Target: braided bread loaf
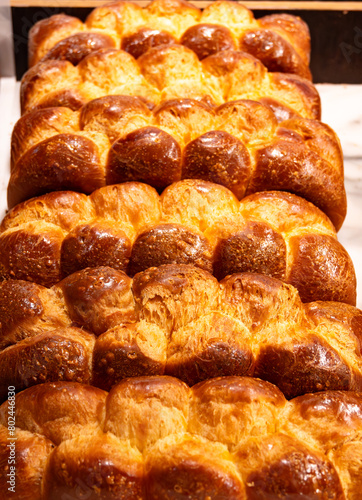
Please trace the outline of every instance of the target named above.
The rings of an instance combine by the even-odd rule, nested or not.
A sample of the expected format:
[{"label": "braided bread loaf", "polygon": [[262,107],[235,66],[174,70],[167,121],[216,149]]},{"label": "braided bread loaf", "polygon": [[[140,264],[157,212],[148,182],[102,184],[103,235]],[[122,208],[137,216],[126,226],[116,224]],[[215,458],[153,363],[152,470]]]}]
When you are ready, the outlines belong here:
[{"label": "braided bread loaf", "polygon": [[131,276],[150,267],[170,263],[192,264],[213,273],[219,279],[236,272],[256,272],[266,274],[290,283],[298,289],[303,301],[320,300],[332,300],[356,304],[356,281],[352,261],[343,246],[337,241],[335,229],[329,219],[312,204],[292,194],[274,191],[253,194],[239,201],[226,187],[200,180],[183,180],[171,185],[159,196],[153,188],[145,184],[133,182],[103,187],[88,196],[74,192],[53,192],[17,205],[6,216],[0,226],[0,275],[3,279],[12,278],[23,279],[50,286],[71,273],[84,268],[105,265],[128,272]]},{"label": "braided bread loaf", "polygon": [[242,50],[261,60],[270,71],[293,73],[305,78],[312,78],[309,70],[310,38],[308,27],[299,17],[283,14],[266,16],[256,21],[248,9],[234,2],[224,1],[216,1],[202,11],[191,4],[181,0],[154,0],[145,9],[132,2],[115,2],[95,9],[83,24],[79,19],[61,14],[39,21],[29,32],[29,65],[32,66],[41,60],[67,60],[76,65],[87,55],[102,48],[121,48],[137,58],[154,46],[180,43],[193,50],[201,60],[222,50]]},{"label": "braided bread loaf", "polygon": [[102,267],[78,271],[50,289],[26,281],[8,280],[0,284],[0,381],[2,401],[9,385],[15,386],[18,391],[35,384],[60,380],[88,383],[107,390],[126,377],[169,374],[177,377],[191,385],[212,377],[230,375],[245,375],[258,377],[276,384],[288,398],[325,389],[362,390],[362,311],[350,305],[334,302],[315,302],[303,304],[295,288],[276,279],[252,273],[234,274],[219,282],[207,272],[189,265],[164,265],[138,274],[132,280],[123,273],[110,268]]},{"label": "braided bread loaf", "polygon": [[15,125],[12,137],[12,171],[8,191],[9,206],[49,191],[67,189],[90,193],[103,185],[129,181],[145,182],[160,190],[182,178],[199,178],[225,185],[239,198],[255,192],[276,189],[292,192],[311,201],[329,216],[337,229],[342,225],[346,212],[346,199],[343,174],[343,158],[338,138],[328,126],[317,121],[300,118],[289,119],[279,124],[269,106],[249,100],[241,100],[227,103],[215,109],[195,100],[181,99],[166,102],[151,111],[140,98],[125,96],[107,96],[92,101],[75,112],[63,107],[37,110],[26,114]]},{"label": "braided bread loaf", "polygon": [[41,107],[64,106],[77,109],[91,100],[107,95],[124,95],[139,96],[157,104],[162,101],[178,98],[204,99],[217,105],[237,99],[253,99],[268,98],[270,103],[281,113],[295,112],[305,118],[320,119],[320,96],[311,82],[296,75],[277,73],[269,73],[262,63],[249,54],[239,51],[225,50],[199,61],[195,53],[183,45],[163,45],[152,48],[136,60],[128,53],[119,49],[106,48],[93,52],[87,56],[76,66],[66,60],[44,60],[32,67],[24,74],[21,85],[21,104],[22,112]]},{"label": "braided bread loaf", "polygon": [[[143,377],[122,381],[110,393],[85,385],[73,383],[49,383],[28,389],[17,395],[15,400],[17,433],[15,452],[17,468],[17,500],[57,500],[65,498],[112,499],[178,499],[289,500],[293,498],[320,500],[359,500],[362,482],[362,395],[354,392],[327,391],[298,397],[288,402],[275,386],[259,380],[241,377],[217,378],[190,388],[174,377]],[[4,403],[0,409],[0,463],[5,464],[9,456],[7,422],[9,403]],[[6,467],[1,467],[0,485],[3,492],[7,489]]]}]

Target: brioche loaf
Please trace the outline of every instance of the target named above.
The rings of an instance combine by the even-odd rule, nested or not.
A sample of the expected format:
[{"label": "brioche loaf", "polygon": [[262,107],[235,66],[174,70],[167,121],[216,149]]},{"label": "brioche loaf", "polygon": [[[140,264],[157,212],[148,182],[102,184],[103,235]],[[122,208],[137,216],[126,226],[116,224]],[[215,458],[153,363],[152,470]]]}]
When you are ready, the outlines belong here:
[{"label": "brioche loaf", "polygon": [[29,32],[29,65],[32,66],[41,60],[67,60],[76,65],[90,53],[101,48],[121,48],[137,58],[153,47],[166,44],[182,44],[195,52],[200,60],[223,50],[242,50],[260,59],[269,70],[294,74],[310,79],[311,75],[308,67],[310,52],[310,37],[308,27],[299,17],[285,14],[274,14],[255,20],[252,13],[246,8],[238,3],[226,1],[216,1],[202,11],[191,4],[181,0],[154,0],[145,9],[132,2],[116,2],[94,9],[84,24],[77,18],[61,14],[39,21]]},{"label": "brioche loaf", "polygon": [[91,100],[108,95],[126,95],[142,97],[158,105],[162,101],[178,98],[190,98],[209,101],[217,105],[237,99],[270,99],[271,104],[282,113],[294,112],[305,118],[320,119],[320,98],[316,89],[310,81],[296,75],[269,72],[261,62],[249,54],[239,51],[226,50],[210,56],[200,61],[193,51],[181,44],[155,46],[136,60],[130,54],[120,49],[104,48],[87,55],[76,67],[66,60],[44,60],[31,67],[23,76],[21,86],[21,107],[23,113],[39,107],[64,106],[77,109]]},{"label": "brioche loaf", "polygon": [[104,265],[128,272],[131,276],[150,267],[171,263],[193,264],[214,274],[219,279],[236,272],[257,272],[272,276],[292,284],[299,290],[303,301],[320,300],[332,300],[356,304],[356,283],[353,265],[349,256],[337,239],[335,229],[326,215],[310,203],[295,195],[279,191],[255,193],[244,198],[240,201],[225,187],[202,180],[191,179],[177,182],[171,185],[159,196],[154,188],[142,183],[132,182],[103,187],[88,196],[74,192],[54,192],[23,202],[12,209],[0,224],[0,277],[26,279],[49,287],[71,273],[84,268]]},{"label": "brioche loaf", "polygon": [[35,384],[61,380],[89,383],[107,391],[123,378],[145,375],[173,375],[191,385],[211,377],[233,375],[258,377],[276,384],[288,398],[311,392],[330,389],[362,391],[362,311],[350,305],[336,302],[311,302],[303,305],[296,289],[274,278],[252,273],[233,274],[219,282],[208,272],[187,264],[176,265],[168,264],[139,273],[132,279],[122,272],[106,267],[90,268],[74,273],[49,289],[22,280],[9,280],[0,282],[0,383],[2,401],[9,385],[15,386],[18,391]]},{"label": "brioche loaf", "polygon": [[213,109],[204,103],[189,99],[179,99],[165,102],[151,111],[140,98],[127,96],[107,96],[89,102],[76,112],[64,107],[35,110],[24,115],[15,125],[12,136],[12,171],[8,189],[8,202],[10,207],[26,199],[49,191],[69,189],[89,193],[107,184],[130,181],[146,182],[159,190],[183,178],[199,178],[225,185],[239,198],[255,192],[277,189],[292,192],[311,201],[328,215],[338,230],[346,215],[346,198],[343,173],[343,158],[338,138],[328,126],[318,121],[294,117],[278,123],[269,106],[250,100],[233,101]]},{"label": "brioche loaf", "polygon": [[[165,376],[128,379],[118,384],[108,393],[90,386],[68,382],[45,383],[17,394],[15,402],[17,433],[16,450],[18,500],[58,500],[62,498],[119,499],[225,499],[246,500],[306,498],[316,500],[359,500],[362,483],[362,397],[358,392],[329,391],[306,395],[287,401],[276,387],[260,380],[242,377],[228,377],[212,379],[190,388],[177,379]],[[0,461],[5,464],[9,454],[7,424],[8,403],[0,407]],[[3,492],[7,487],[6,467],[1,469],[0,484]]]}]

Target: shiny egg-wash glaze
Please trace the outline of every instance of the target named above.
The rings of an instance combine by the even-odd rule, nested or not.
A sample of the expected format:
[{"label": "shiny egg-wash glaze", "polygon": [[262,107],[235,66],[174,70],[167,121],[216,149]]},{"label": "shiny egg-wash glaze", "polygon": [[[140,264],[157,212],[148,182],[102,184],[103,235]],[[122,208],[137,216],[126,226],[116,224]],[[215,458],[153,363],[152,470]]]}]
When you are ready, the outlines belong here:
[{"label": "shiny egg-wash glaze", "polygon": [[[306,395],[287,401],[276,387],[260,380],[242,377],[215,378],[190,388],[177,379],[170,377],[141,377],[122,381],[108,393],[90,386],[68,382],[48,383],[27,389],[16,396],[17,446],[16,450],[18,471],[17,496],[19,500],[58,500],[62,498],[76,498],[80,491],[89,499],[176,500],[182,498],[202,500],[260,500],[300,498],[318,500],[359,500],[362,483],[362,401],[360,392],[329,391]],[[7,420],[8,404],[4,403],[0,408],[0,463],[4,464],[8,457]],[[6,476],[1,466],[0,485],[5,492]]]},{"label": "shiny egg-wash glaze", "polygon": [[314,85],[307,79],[287,73],[272,73],[257,59],[245,52],[228,50],[219,52],[200,61],[193,51],[182,45],[162,45],[151,49],[136,60],[128,53],[119,49],[104,48],[89,54],[76,67],[66,60],[44,60],[33,66],[24,74],[21,84],[21,103],[22,113],[38,108],[57,106],[66,106],[75,109],[94,99],[108,95],[128,95],[141,97],[157,104],[163,101],[178,98],[192,98],[209,102],[215,105],[238,99],[271,99],[277,109],[288,109],[306,118],[320,119],[320,97]]},{"label": "shiny egg-wash glaze", "polygon": [[204,103],[189,99],[177,99],[165,102],[151,110],[143,100],[129,96],[107,96],[91,101],[76,112],[64,107],[35,110],[24,115],[15,125],[12,136],[11,175],[8,190],[9,207],[27,199],[51,191],[70,189],[88,194],[104,185],[130,181],[142,181],[161,191],[170,184],[181,179],[196,178],[224,185],[240,199],[257,191],[278,190],[291,192],[307,199],[327,214],[338,231],[346,215],[346,196],[344,187],[343,158],[338,138],[328,126],[320,122],[291,115],[279,123],[268,105],[249,100],[233,101],[214,108]]},{"label": "shiny egg-wash glaze", "polygon": [[14,385],[19,391],[33,385],[50,381],[67,381],[87,383],[107,390],[124,378],[145,375],[173,375],[191,385],[216,376],[245,375],[262,378],[276,384],[288,398],[311,392],[331,389],[362,391],[362,360],[361,355],[362,327],[362,311],[350,305],[336,302],[311,302],[303,305],[296,289],[276,279],[252,273],[234,274],[219,282],[208,272],[189,265],[164,265],[137,274],[132,280],[122,272],[106,267],[89,268],[71,275],[50,289],[21,280],[8,280],[0,283],[0,396],[4,401],[8,386]]},{"label": "shiny egg-wash glaze", "polygon": [[137,58],[152,48],[160,45],[180,43],[194,51],[200,60],[223,50],[242,50],[261,60],[266,67],[272,71],[291,73],[310,79],[311,75],[308,67],[310,54],[310,35],[307,25],[298,17],[285,14],[274,14],[255,20],[252,13],[245,7],[234,2],[218,1],[207,7],[203,11],[186,2],[177,0],[155,0],[143,9],[131,2],[115,2],[95,9],[83,24],[79,19],[62,14],[53,16],[38,22],[29,32],[29,65],[32,66],[41,60],[67,60],[76,65],[89,54],[101,48],[121,48]]},{"label": "shiny egg-wash glaze", "polygon": [[49,193],[22,203],[13,208],[3,220],[0,227],[0,275],[3,279],[14,278],[29,280],[47,286],[51,286],[70,273],[84,268],[105,265],[134,274],[150,267],[173,263],[192,264],[213,273],[219,279],[236,272],[257,272],[278,278],[291,284],[299,290],[303,301],[332,300],[356,304],[356,280],[353,264],[347,252],[337,239],[335,228],[326,215],[309,202],[292,194],[279,191],[255,193],[238,201],[231,191],[222,186],[201,180],[184,180],[175,183],[164,190],[161,196],[150,186],[135,182],[107,186],[95,191],[90,196],[70,191]]}]

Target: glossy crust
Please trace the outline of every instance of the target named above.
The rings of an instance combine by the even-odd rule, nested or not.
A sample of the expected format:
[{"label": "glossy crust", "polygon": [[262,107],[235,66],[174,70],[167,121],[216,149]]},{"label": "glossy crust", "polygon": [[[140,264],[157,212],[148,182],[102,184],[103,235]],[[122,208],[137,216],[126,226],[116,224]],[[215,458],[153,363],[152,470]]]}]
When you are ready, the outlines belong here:
[{"label": "glossy crust", "polygon": [[[274,278],[252,273],[233,274],[219,282],[205,270],[186,264],[168,264],[139,273],[132,279],[122,272],[108,267],[90,268],[72,274],[50,289],[23,281],[10,280],[2,282],[0,288],[0,366],[1,398],[6,397],[6,388],[13,384],[18,390],[47,381],[81,381],[108,390],[121,380],[129,377],[166,374],[177,377],[190,385],[219,376],[243,376],[258,377],[273,383],[289,398],[326,389],[362,391],[362,365],[361,356],[362,334],[362,312],[351,305],[335,302],[314,302],[303,304],[296,289]],[[270,392],[268,398],[274,400],[275,393]],[[244,397],[253,397],[251,392]]]},{"label": "glossy crust", "polygon": [[151,110],[147,101],[133,96],[112,95],[92,100],[79,110],[72,112],[67,107],[39,109],[25,114],[15,125],[12,136],[11,160],[11,176],[8,188],[8,202],[11,207],[24,200],[53,190],[71,189],[88,194],[102,185],[133,181],[146,182],[160,191],[180,179],[201,179],[223,185],[229,189],[240,199],[251,193],[276,189],[294,193],[312,202],[329,216],[337,229],[342,225],[346,212],[346,198],[343,173],[343,158],[338,138],[328,126],[317,121],[286,115],[287,119],[279,123],[269,106],[248,99],[232,101],[213,108],[205,103],[191,99],[174,99],[164,102]]},{"label": "glossy crust", "polygon": [[44,59],[66,59],[76,64],[91,51],[112,44],[121,48],[137,58],[151,48],[159,45],[180,43],[193,50],[200,60],[222,50],[240,48],[258,58],[272,71],[281,71],[295,74],[312,79],[308,68],[310,51],[310,35],[306,24],[298,17],[286,14],[266,16],[256,20],[247,8],[228,1],[218,1],[207,7],[203,11],[182,0],[153,0],[149,5],[142,9],[129,2],[119,1],[94,9],[83,24],[76,18],[62,14],[55,15],[36,23],[29,33],[29,65],[31,66]]},{"label": "glossy crust", "polygon": [[274,99],[280,106],[289,107],[296,113],[306,118],[321,119],[320,97],[315,87],[308,79],[298,75],[270,72],[260,60],[245,52],[229,48],[210,55],[200,61],[194,51],[184,45],[176,44],[164,44],[151,48],[136,60],[131,54],[122,50],[106,46],[90,53],[75,66],[66,59],[43,59],[29,69],[23,76],[21,86],[21,108],[24,113],[56,102],[56,96],[73,93],[78,99],[87,102],[93,99],[109,95],[124,95],[141,96],[156,103],[175,98],[194,98],[198,100],[206,99],[216,105],[229,101],[246,98],[258,100],[266,97]]},{"label": "glossy crust", "polygon": [[[17,421],[16,462],[22,473],[16,478],[19,499],[44,500],[77,495],[80,491],[89,498],[155,499],[204,498],[245,500],[306,498],[320,500],[356,500],[361,483],[358,464],[362,448],[362,401],[360,392],[328,391],[303,396],[287,401],[275,386],[261,380],[243,377],[214,378],[190,388],[176,378],[161,376],[128,379],[121,382],[108,393],[87,385],[68,382],[47,383],[26,390],[16,396],[14,408]],[[7,401],[0,408],[0,461],[5,464],[9,456],[7,422],[10,405]],[[0,480],[5,487],[6,477],[2,466]]]},{"label": "glossy crust", "polygon": [[50,286],[74,271],[89,267],[105,265],[134,274],[153,266],[176,263],[192,264],[213,273],[219,279],[236,272],[257,272],[278,278],[297,287],[303,301],[320,300],[332,300],[355,304],[356,296],[355,274],[352,262],[346,251],[336,238],[335,229],[327,217],[310,203],[294,195],[277,191],[253,194],[239,202],[231,192],[222,186],[199,180],[183,180],[170,185],[160,197],[155,190],[145,184],[133,182],[105,187],[95,191],[88,197],[70,191],[51,193],[17,205],[3,220],[0,230],[0,270],[2,278],[14,278],[34,281],[45,286]]},{"label": "glossy crust", "polygon": [[356,296],[355,272],[349,255],[336,238],[336,232],[330,220],[312,204],[292,194],[279,191],[263,192],[247,196],[239,202],[232,192],[222,186],[205,181],[193,179],[176,182],[167,188],[160,197],[150,185],[134,182],[108,186],[95,191],[88,197],[71,191],[50,193],[15,206],[4,219],[0,227],[0,276],[5,279],[14,278],[34,281],[45,286],[50,286],[74,271],[89,267],[105,265],[134,274],[153,266],[175,263],[191,264],[211,272],[219,279],[236,272],[257,272],[278,278],[297,287],[303,301],[330,300],[355,304]]}]

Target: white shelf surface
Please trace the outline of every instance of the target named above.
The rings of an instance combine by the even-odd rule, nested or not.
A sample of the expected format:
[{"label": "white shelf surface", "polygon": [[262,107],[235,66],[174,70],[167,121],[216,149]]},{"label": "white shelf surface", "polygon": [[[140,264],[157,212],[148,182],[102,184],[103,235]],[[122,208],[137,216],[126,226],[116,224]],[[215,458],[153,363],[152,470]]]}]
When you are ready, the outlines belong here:
[{"label": "white shelf surface", "polygon": [[[347,216],[343,226],[338,234],[338,238],[350,255],[354,264],[357,276],[357,306],[362,310],[362,105],[362,85],[344,85],[320,84],[316,86],[320,93],[322,102],[322,120],[334,129],[339,136],[344,154],[345,177],[348,205]],[[6,194],[10,165],[10,146],[11,134],[13,127],[20,115],[19,97],[20,85],[14,78],[0,78],[0,109],[1,123],[0,146],[1,169],[0,184],[0,221],[5,216],[7,206]]]}]

